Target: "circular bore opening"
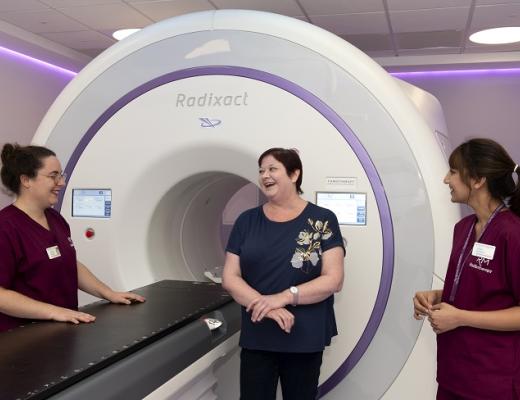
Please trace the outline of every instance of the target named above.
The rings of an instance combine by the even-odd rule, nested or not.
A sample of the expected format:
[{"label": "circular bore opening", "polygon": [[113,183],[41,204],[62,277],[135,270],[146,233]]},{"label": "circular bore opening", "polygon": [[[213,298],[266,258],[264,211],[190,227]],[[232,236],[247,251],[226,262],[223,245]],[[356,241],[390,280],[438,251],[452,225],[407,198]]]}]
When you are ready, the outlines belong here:
[{"label": "circular bore opening", "polygon": [[208,172],[194,175],[181,181],[171,188],[160,201],[153,215],[149,230],[148,251],[152,273],[156,279],[183,279],[205,281],[220,278],[225,257],[225,246],[235,220],[242,211],[257,206],[263,200],[263,196],[255,184],[237,175],[221,172]]}]

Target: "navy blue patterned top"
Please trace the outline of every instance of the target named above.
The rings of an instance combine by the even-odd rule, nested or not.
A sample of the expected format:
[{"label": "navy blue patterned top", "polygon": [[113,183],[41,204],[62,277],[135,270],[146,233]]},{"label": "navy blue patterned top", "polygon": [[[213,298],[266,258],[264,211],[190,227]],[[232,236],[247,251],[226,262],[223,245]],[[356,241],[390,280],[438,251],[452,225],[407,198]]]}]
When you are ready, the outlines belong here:
[{"label": "navy blue patterned top", "polygon": [[[344,247],[336,216],[330,210],[308,203],[300,215],[294,219],[286,222],[273,222],[266,217],[261,206],[246,211],[239,216],[232,230],[226,250],[239,256],[242,277],[249,285],[260,293],[266,295],[278,293],[294,286],[313,280],[321,274],[321,254],[334,247]],[[334,297],[332,295],[321,302],[309,305],[287,306],[288,310],[295,316],[295,323],[290,334],[285,333],[274,320],[266,318],[258,323],[253,323],[250,316],[242,306],[242,325],[240,346],[248,349],[281,352],[313,352],[322,351],[330,342],[332,337],[337,335],[337,331],[333,307]]]}]

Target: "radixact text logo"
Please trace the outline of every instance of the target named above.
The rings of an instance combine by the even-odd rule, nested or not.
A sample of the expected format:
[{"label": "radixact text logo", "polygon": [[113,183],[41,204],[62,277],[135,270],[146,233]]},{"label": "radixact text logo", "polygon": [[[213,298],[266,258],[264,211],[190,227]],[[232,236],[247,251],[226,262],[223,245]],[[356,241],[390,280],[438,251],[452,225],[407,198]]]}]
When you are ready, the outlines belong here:
[{"label": "radixact text logo", "polygon": [[209,93],[205,93],[200,96],[189,96],[184,93],[178,93],[176,100],[175,107],[179,108],[190,107],[227,107],[232,106],[237,107],[248,106],[248,91],[237,95],[218,95],[211,92]]},{"label": "radixact text logo", "polygon": [[209,127],[213,128],[221,124],[222,121],[218,119],[203,118],[199,118],[200,122],[201,120],[201,124],[200,126],[205,128],[209,128]]}]

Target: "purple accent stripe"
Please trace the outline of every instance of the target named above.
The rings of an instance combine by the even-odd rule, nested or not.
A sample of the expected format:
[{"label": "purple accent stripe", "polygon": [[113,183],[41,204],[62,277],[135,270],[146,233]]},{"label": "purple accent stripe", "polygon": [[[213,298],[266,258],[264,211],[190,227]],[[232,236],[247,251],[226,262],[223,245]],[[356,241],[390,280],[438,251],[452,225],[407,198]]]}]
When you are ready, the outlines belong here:
[{"label": "purple accent stripe", "polygon": [[9,56],[13,58],[16,58],[51,70],[62,73],[69,76],[73,77],[78,74],[75,72],[38,59],[10,49],[0,46],[0,52]]},{"label": "purple accent stripe", "polygon": [[453,70],[445,70],[417,71],[405,71],[401,72],[397,71],[393,72],[389,72],[392,76],[400,78],[425,77],[434,77],[465,76],[480,76],[484,75],[491,76],[516,75],[520,74],[520,68],[504,68],[502,69],[475,69]]},{"label": "purple accent stripe", "polygon": [[[119,99],[104,112],[87,131],[78,144],[70,158],[65,169],[66,173],[71,176],[81,155],[89,143],[99,130],[108,120],[128,103],[147,92],[165,84],[179,80],[199,76],[218,75],[237,76],[261,81],[289,92],[311,106],[330,122],[341,134],[357,156],[369,180],[374,193],[380,216],[382,232],[383,252],[383,263],[379,289],[371,315],[361,337],[348,357],[334,373],[319,388],[321,397],[330,391],[343,380],[359,361],[370,344],[377,331],[386,308],[391,287],[394,267],[394,245],[393,228],[390,209],[384,188],[378,173],[369,155],[357,137],[339,115],[320,99],[305,89],[281,77],[262,71],[249,68],[230,66],[205,66],[190,68],[169,73],[142,84]],[[63,199],[61,195],[56,208],[60,211]]]}]

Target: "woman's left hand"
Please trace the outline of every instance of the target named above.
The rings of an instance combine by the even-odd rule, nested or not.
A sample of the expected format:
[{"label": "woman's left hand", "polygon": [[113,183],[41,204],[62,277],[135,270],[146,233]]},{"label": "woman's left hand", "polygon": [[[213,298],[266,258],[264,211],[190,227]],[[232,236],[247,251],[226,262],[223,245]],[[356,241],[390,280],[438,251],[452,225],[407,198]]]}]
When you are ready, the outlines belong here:
[{"label": "woman's left hand", "polygon": [[246,309],[247,312],[252,311],[251,318],[252,322],[258,322],[262,320],[266,315],[268,313],[273,310],[285,307],[289,303],[285,297],[283,292],[277,294],[271,295],[263,295],[256,298],[249,303]]},{"label": "woman's left hand", "polygon": [[440,334],[454,329],[461,326],[460,315],[460,310],[453,306],[447,303],[442,302],[433,306],[429,315],[428,319],[435,333]]},{"label": "woman's left hand", "polygon": [[280,308],[271,311],[266,314],[266,318],[269,318],[275,321],[284,332],[290,333],[295,321],[294,315],[284,308]]},{"label": "woman's left hand", "polygon": [[137,294],[130,292],[119,292],[111,291],[105,296],[104,296],[106,300],[110,301],[111,303],[122,304],[130,304],[134,302],[139,302],[141,303],[145,301],[145,298]]}]

